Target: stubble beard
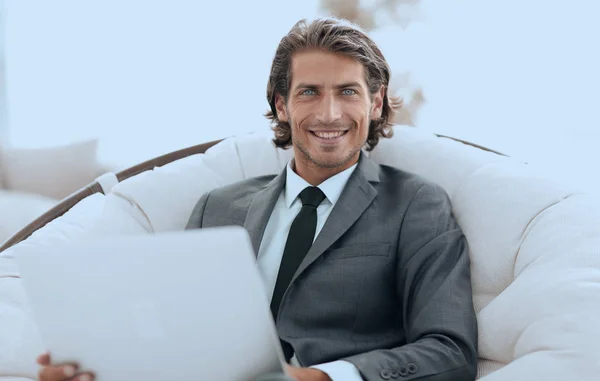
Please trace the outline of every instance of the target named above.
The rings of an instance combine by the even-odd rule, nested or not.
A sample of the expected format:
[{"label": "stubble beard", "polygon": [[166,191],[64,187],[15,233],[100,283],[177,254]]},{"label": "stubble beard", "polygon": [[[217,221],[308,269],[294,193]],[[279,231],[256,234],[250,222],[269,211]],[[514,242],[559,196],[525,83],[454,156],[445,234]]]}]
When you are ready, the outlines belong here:
[{"label": "stubble beard", "polygon": [[[366,144],[366,139],[361,146],[355,147],[349,151],[347,156],[336,162],[328,162],[319,160],[311,155],[308,149],[304,146],[300,140],[296,138],[293,132],[294,130],[293,120],[289,118],[289,124],[291,132],[292,145],[298,148],[298,150],[309,162],[313,163],[316,167],[329,169],[333,169],[344,166],[356,156]],[[333,152],[337,147],[325,147],[325,152]],[[371,120],[371,112],[369,109],[368,116],[368,120]],[[289,111],[286,104],[287,114],[291,115]],[[356,125],[351,128],[359,129]]]},{"label": "stubble beard", "polygon": [[[317,167],[322,168],[330,169],[334,169],[345,165],[355,157],[361,148],[352,149],[346,156],[340,160],[336,161],[320,160],[312,156],[308,150],[298,139],[292,138],[294,146],[298,148],[298,150],[302,155],[306,159]],[[333,147],[326,147],[325,150],[327,152],[332,152],[337,148]]]}]

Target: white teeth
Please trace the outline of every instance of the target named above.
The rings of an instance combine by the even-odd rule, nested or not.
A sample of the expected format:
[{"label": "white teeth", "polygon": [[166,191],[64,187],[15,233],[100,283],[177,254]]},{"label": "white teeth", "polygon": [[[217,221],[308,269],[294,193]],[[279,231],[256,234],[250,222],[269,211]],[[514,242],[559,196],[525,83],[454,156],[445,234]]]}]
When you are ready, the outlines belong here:
[{"label": "white teeth", "polygon": [[315,135],[321,138],[327,139],[331,139],[339,137],[343,135],[345,133],[342,131],[338,132],[314,132]]}]

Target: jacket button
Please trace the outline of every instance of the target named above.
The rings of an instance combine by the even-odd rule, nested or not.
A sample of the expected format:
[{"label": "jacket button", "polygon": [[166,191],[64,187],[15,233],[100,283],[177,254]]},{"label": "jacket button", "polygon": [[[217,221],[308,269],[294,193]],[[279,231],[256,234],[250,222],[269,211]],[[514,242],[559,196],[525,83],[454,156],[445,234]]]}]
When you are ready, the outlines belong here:
[{"label": "jacket button", "polygon": [[382,370],[380,372],[381,379],[382,377],[385,380],[387,380],[391,378],[391,372],[386,369]]},{"label": "jacket button", "polygon": [[408,375],[409,373],[408,369],[405,367],[403,367],[399,369],[399,374],[404,377]]},{"label": "jacket button", "polygon": [[399,372],[395,370],[394,369],[391,373],[391,377],[394,378],[398,378],[399,376]]},{"label": "jacket button", "polygon": [[410,374],[412,374],[416,373],[418,369],[417,365],[413,363],[409,363],[408,365],[407,363],[407,369]]}]

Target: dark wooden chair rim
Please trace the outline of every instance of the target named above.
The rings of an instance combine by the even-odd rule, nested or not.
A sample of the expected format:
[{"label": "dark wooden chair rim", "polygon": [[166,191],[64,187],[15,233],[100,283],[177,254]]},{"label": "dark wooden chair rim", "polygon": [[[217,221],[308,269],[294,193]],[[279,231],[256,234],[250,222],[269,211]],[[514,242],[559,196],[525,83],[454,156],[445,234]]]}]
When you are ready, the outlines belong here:
[{"label": "dark wooden chair rim", "polygon": [[[0,253],[26,239],[42,227],[64,214],[80,201],[96,193],[103,193],[101,187],[98,182],[93,182],[62,200],[56,205],[13,235],[0,246]],[[210,148],[214,146],[224,139],[221,139],[193,146],[172,152],[149,160],[119,172],[116,175],[118,181],[120,182],[148,170],[168,164],[175,161],[192,155],[205,153]],[[500,155],[507,156],[501,153],[482,146],[448,136],[438,134],[437,137],[450,139],[490,152]]]}]

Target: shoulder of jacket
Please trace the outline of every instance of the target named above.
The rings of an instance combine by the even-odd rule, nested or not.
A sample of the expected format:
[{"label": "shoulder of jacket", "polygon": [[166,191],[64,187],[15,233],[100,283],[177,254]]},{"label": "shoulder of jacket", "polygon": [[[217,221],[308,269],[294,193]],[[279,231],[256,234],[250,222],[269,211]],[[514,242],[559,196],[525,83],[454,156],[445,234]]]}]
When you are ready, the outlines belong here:
[{"label": "shoulder of jacket", "polygon": [[266,187],[275,177],[275,175],[266,175],[264,176],[254,177],[220,187],[214,189],[210,191],[210,199],[214,199],[216,198],[221,199],[225,198],[226,199],[238,200],[246,196],[252,195]]}]

